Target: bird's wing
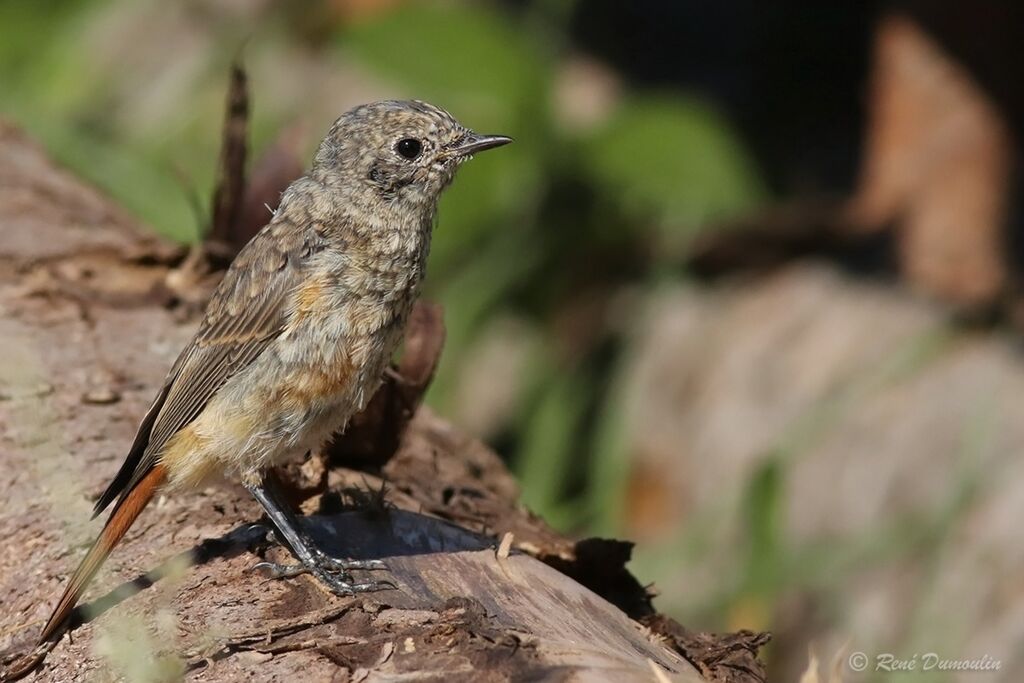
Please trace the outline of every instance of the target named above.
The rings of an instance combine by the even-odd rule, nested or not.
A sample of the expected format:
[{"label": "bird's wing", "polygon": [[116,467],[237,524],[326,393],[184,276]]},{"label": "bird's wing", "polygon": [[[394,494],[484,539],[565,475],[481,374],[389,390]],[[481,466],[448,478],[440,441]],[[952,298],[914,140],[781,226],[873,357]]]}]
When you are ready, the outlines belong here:
[{"label": "bird's wing", "polygon": [[325,246],[324,240],[312,229],[301,230],[293,226],[273,223],[255,237],[237,256],[213,295],[197,334],[177,359],[156,399],[143,420],[128,455],[119,472],[95,505],[94,515],[98,514],[118,496],[130,490],[155,464],[162,448],[172,436],[195,419],[226,381],[253,361],[281,333],[287,321],[287,303],[301,281],[310,257]]}]

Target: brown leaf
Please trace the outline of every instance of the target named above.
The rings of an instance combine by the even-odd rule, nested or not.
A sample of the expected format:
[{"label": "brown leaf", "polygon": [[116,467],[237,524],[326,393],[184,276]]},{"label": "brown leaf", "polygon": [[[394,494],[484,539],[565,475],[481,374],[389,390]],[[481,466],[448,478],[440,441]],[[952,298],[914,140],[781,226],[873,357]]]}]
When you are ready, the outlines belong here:
[{"label": "brown leaf", "polygon": [[992,306],[1006,285],[1008,271],[1002,257],[1013,146],[1003,113],[962,64],[908,16],[891,15],[877,29],[865,158],[859,190],[848,208],[851,221],[860,231],[871,232],[893,227],[898,237],[901,270],[914,286],[963,309],[972,310]]}]

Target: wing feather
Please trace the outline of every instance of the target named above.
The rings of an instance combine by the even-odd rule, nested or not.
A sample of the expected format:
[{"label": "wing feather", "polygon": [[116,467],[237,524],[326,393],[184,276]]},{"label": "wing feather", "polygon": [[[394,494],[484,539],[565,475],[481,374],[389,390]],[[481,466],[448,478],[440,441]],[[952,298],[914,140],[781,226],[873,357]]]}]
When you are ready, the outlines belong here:
[{"label": "wing feather", "polygon": [[310,257],[326,245],[312,229],[302,230],[291,225],[272,222],[239,253],[212,297],[199,330],[174,364],[160,393],[141,424],[132,447],[120,471],[97,502],[95,510],[96,515],[119,495],[130,490],[156,463],[162,448],[173,435],[196,419],[216,392],[233,376],[254,361],[283,330],[287,322],[288,303],[305,275]]}]

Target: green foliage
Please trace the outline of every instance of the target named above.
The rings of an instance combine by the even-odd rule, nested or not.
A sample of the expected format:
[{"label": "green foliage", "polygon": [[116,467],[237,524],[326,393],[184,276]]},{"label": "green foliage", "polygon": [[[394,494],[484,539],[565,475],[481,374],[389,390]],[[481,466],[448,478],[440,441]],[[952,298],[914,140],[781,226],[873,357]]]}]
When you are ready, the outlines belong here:
[{"label": "green foliage", "polygon": [[554,525],[564,521],[565,509],[566,489],[571,477],[571,467],[580,450],[577,442],[583,411],[588,404],[586,381],[575,374],[565,373],[553,377],[541,387],[542,393],[525,427],[521,447],[518,454],[517,471],[523,491],[522,500],[528,507],[549,511],[548,521]]},{"label": "green foliage", "polygon": [[598,187],[623,208],[630,220],[628,226],[644,228],[652,223],[670,239],[677,234],[687,237],[711,221],[723,219],[749,209],[762,198],[763,192],[751,160],[723,119],[705,104],[692,99],[665,95],[660,97],[639,97],[625,101],[612,118],[595,134],[585,139],[582,146],[588,170]]},{"label": "green foliage", "polygon": [[747,592],[771,592],[780,575],[781,547],[781,517],[784,498],[782,488],[784,472],[781,461],[768,459],[761,463],[751,479],[743,499],[743,514],[747,536],[748,556],[745,571],[744,585]]},{"label": "green foliage", "polygon": [[343,32],[339,41],[344,48],[358,55],[382,74],[405,84],[412,84],[427,97],[446,102],[448,106],[488,125],[509,125],[521,120],[535,120],[543,105],[550,72],[539,51],[522,32],[516,31],[512,18],[484,6],[449,4],[414,4],[397,11],[378,15]]},{"label": "green foliage", "polygon": [[433,405],[450,406],[453,399],[460,358],[464,358],[477,333],[501,307],[503,296],[534,271],[540,259],[535,245],[529,243],[529,236],[522,232],[509,231],[499,234],[481,246],[473,259],[445,274],[441,285],[432,285],[433,295],[444,302],[446,332],[445,351],[437,374],[427,397]]},{"label": "green foliage", "polygon": [[[181,30],[188,24],[173,25],[185,13],[182,8],[154,1],[129,3],[118,0],[73,2],[64,0],[55,2],[0,3],[0,116],[12,119],[44,143],[55,158],[95,184],[158,231],[180,241],[195,241],[201,233],[190,195],[207,204],[211,192],[223,111],[227,64],[241,43],[227,27],[207,26],[209,33],[220,33],[221,44],[206,40],[207,34],[180,36],[187,47],[170,57],[158,56],[162,69],[152,63],[161,44],[172,45],[170,40],[132,42],[125,34],[146,23],[146,19],[168,31]],[[268,128],[257,107],[254,131],[264,131]],[[150,77],[158,69],[159,79]]]}]

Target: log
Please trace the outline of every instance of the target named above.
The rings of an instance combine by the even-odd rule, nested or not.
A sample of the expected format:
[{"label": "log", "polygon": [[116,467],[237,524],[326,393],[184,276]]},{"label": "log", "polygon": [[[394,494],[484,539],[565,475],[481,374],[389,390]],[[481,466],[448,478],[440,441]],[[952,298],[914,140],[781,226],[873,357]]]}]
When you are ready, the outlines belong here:
[{"label": "log", "polygon": [[106,198],[59,168],[16,129],[0,122],[0,469],[0,538],[0,680],[29,675],[36,681],[161,680],[503,681],[512,680],[679,681],[762,681],[765,673],[756,653],[768,636],[748,633],[719,636],[692,633],[654,610],[649,593],[625,568],[631,545],[616,541],[567,539],[517,503],[519,489],[497,454],[418,404],[441,351],[440,309],[421,305],[409,327],[405,355],[365,413],[325,451],[284,467],[279,473],[318,541],[337,554],[383,558],[398,589],[351,598],[336,598],[307,575],[271,581],[252,568],[262,560],[288,561],[289,555],[269,539],[258,507],[239,486],[227,482],[190,495],[160,498],[146,510],[95,582],[68,635],[50,649],[34,650],[34,640],[68,574],[98,530],[100,520],[88,522],[90,506],[115,471],[165,371],[196,327],[195,307],[180,296],[176,271],[187,263],[186,250],[155,238]]}]

